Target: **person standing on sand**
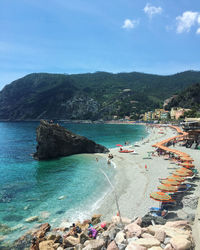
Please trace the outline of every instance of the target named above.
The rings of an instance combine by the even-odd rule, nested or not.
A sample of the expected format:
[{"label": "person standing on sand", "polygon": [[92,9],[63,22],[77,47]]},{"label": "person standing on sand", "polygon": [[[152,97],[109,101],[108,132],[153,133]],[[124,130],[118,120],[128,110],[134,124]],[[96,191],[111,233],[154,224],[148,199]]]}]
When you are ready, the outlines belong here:
[{"label": "person standing on sand", "polygon": [[148,168],[147,170],[147,165],[145,163],[145,169],[147,172]]}]

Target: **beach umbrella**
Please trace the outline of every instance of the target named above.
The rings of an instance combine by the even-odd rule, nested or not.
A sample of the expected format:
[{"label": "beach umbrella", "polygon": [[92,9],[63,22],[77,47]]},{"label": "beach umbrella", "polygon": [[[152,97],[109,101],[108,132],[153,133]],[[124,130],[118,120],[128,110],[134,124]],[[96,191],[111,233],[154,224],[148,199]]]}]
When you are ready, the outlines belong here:
[{"label": "beach umbrella", "polygon": [[178,176],[174,176],[172,175],[167,178],[169,179],[173,179],[179,182],[181,182],[185,181],[184,177]]},{"label": "beach umbrella", "polygon": [[192,158],[188,157],[181,157],[180,160],[185,161],[191,162],[194,161]]},{"label": "beach umbrella", "polygon": [[176,176],[180,176],[185,177],[190,176],[190,174],[186,172],[175,172],[177,171],[173,172],[173,175]]},{"label": "beach umbrella", "polygon": [[177,192],[178,191],[178,187],[177,186],[173,186],[168,184],[163,184],[159,186],[158,185],[158,189],[164,192]]},{"label": "beach umbrella", "polygon": [[180,163],[178,164],[187,168],[191,168],[195,166],[191,163],[190,163],[182,162],[184,163]]},{"label": "beach umbrella", "polygon": [[192,174],[193,174],[193,171],[189,169],[183,167],[183,168],[178,169],[175,171],[182,172],[186,172]]},{"label": "beach umbrella", "polygon": [[163,192],[157,191],[159,192],[154,192],[150,194],[150,198],[151,198],[157,201],[165,202],[169,202],[174,201],[171,197],[171,196]]},{"label": "beach umbrella", "polygon": [[122,147],[124,146],[120,144],[116,144],[116,146],[121,147]]},{"label": "beach umbrella", "polygon": [[176,186],[180,185],[180,181],[178,181],[174,179],[165,179],[167,180],[162,180],[161,183],[167,185],[165,184],[169,185]]}]

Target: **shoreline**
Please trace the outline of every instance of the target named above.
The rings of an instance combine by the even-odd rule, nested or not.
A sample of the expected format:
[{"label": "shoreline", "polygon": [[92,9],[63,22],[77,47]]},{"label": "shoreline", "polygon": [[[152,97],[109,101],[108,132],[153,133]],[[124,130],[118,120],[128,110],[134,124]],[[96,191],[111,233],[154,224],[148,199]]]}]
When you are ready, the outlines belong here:
[{"label": "shoreline", "polygon": [[[159,128],[153,127],[149,130],[149,135],[137,143],[140,147],[132,147],[139,154],[123,153],[119,153],[117,148],[110,149],[110,153],[115,157],[112,160],[116,166],[116,172],[115,179],[111,181],[115,188],[122,217],[125,216],[129,218],[144,216],[148,211],[151,206],[159,207],[159,202],[152,199],[149,196],[151,192],[157,191],[157,186],[160,185],[159,178],[164,178],[170,175],[170,174],[177,165],[172,165],[170,161],[165,159],[161,156],[155,156],[148,159],[149,152],[154,151],[152,145],[158,142],[177,135],[176,131],[169,127],[161,127],[165,134],[159,134]],[[101,203],[99,208],[94,212],[102,214],[102,218],[106,220],[117,214],[117,210],[113,191],[111,193],[105,196]],[[198,166],[200,166],[200,157],[198,157],[198,150],[190,149],[176,145],[174,149],[189,153],[193,159],[197,170],[200,170]],[[188,207],[184,207],[176,211],[176,217],[173,212],[174,217],[186,219],[189,214],[195,214],[195,209],[191,209]],[[198,189],[200,185],[199,181],[194,183],[197,185],[191,195],[195,196],[198,195]],[[127,145],[124,149],[131,149]],[[147,170],[145,170],[145,165],[147,165]]]}]

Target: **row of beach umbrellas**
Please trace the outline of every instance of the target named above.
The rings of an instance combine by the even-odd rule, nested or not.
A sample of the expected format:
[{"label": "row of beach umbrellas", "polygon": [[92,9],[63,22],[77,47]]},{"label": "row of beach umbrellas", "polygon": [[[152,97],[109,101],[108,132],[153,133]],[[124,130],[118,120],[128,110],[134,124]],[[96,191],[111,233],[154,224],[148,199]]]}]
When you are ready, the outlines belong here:
[{"label": "row of beach umbrellas", "polygon": [[165,151],[174,153],[178,156],[181,162],[181,163],[177,164],[181,166],[181,167],[173,172],[171,176],[170,176],[165,179],[161,180],[161,185],[158,186],[159,191],[151,193],[149,198],[162,202],[172,202],[174,201],[170,195],[167,193],[174,193],[178,191],[180,186],[182,182],[184,182],[186,178],[193,175],[194,174],[192,170],[190,170],[194,168],[193,162],[193,159],[187,154],[177,150],[169,148],[165,146],[164,145],[168,142],[175,139],[180,138],[187,135],[188,134],[180,130],[180,128],[174,126],[170,126],[176,129],[178,133],[179,133],[183,134],[181,135],[167,139],[152,146],[157,147]]}]

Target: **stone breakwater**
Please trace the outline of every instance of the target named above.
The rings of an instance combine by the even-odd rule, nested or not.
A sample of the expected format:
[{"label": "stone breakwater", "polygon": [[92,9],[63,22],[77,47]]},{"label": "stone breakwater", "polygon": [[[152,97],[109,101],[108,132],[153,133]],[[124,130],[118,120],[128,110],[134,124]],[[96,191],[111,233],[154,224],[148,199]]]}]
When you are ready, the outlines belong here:
[{"label": "stone breakwater", "polygon": [[[55,228],[51,229],[51,226],[47,223],[41,225],[37,228],[28,233],[16,241],[12,249],[51,250],[55,249],[60,250],[66,249],[70,250],[75,249],[82,249],[86,250],[93,249],[99,250],[101,249],[116,250],[120,249],[131,250],[144,250],[148,249],[153,250],[159,250],[163,249],[168,250],[181,250],[192,249],[194,248],[194,244],[192,236],[192,231],[189,222],[181,220],[179,221],[167,221],[161,218],[157,218],[147,215],[142,218],[133,219],[122,217],[120,222],[120,216],[113,216],[111,221],[107,221],[101,222],[101,215],[94,215],[91,220],[87,220],[82,223],[78,222],[76,224],[81,230],[81,232],[74,235],[72,225],[66,223],[65,227],[61,228]],[[88,236],[88,228],[91,223],[98,233],[95,239]],[[152,226],[152,220],[154,221]]]}]

